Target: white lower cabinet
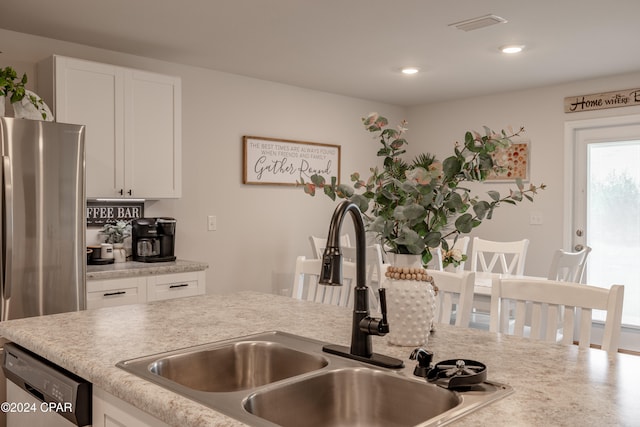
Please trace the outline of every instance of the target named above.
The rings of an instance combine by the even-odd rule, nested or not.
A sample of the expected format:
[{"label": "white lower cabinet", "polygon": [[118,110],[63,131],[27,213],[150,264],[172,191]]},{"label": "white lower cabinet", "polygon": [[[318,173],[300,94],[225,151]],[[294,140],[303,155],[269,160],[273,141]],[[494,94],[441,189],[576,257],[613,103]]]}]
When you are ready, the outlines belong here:
[{"label": "white lower cabinet", "polygon": [[87,309],[141,303],[199,295],[203,295],[205,291],[205,270],[197,271],[116,279],[96,280],[87,280]]},{"label": "white lower cabinet", "polygon": [[87,280],[87,309],[142,303],[147,301],[146,277],[133,277],[131,278],[100,280]]},{"label": "white lower cabinet", "polygon": [[168,425],[147,413],[114,396],[99,388],[94,386],[93,391],[92,411],[93,427],[164,427]]},{"label": "white lower cabinet", "polygon": [[163,300],[204,294],[205,272],[203,271],[194,272],[151,276],[147,278],[147,301]]}]

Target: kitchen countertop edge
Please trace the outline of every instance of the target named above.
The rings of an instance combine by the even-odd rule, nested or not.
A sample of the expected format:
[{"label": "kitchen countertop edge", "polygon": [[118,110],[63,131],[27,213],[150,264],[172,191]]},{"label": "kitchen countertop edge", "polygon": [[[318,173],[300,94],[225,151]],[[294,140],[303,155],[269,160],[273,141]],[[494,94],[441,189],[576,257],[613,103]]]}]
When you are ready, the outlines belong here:
[{"label": "kitchen countertop edge", "polygon": [[87,269],[86,276],[87,280],[103,280],[155,275],[164,274],[171,274],[206,270],[210,266],[204,262],[184,260],[177,260],[172,262],[168,262],[148,263],[132,261],[124,263],[116,263],[105,265],[87,265]]}]

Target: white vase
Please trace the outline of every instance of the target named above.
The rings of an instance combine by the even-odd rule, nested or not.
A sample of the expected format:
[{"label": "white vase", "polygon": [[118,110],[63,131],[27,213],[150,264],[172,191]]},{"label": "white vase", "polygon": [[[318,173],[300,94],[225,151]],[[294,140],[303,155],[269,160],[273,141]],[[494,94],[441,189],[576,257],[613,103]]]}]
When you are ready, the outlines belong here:
[{"label": "white vase", "polygon": [[[32,91],[26,90],[25,93],[25,97],[19,102],[13,103],[14,112],[15,118],[46,121],[53,121],[53,115],[49,108],[39,96]],[[30,101],[29,97],[35,97],[39,105],[37,106]],[[43,113],[45,116],[43,119]]]},{"label": "white vase", "polygon": [[3,117],[5,114],[5,96],[0,96],[0,117]]},{"label": "white vase", "polygon": [[[383,283],[386,291],[388,318],[390,327],[390,331],[388,335],[388,342],[393,345],[404,346],[423,346],[427,344],[430,331],[431,331],[436,308],[436,299],[434,290],[429,282],[416,280],[398,279],[387,277]],[[421,255],[391,254],[391,266],[405,268],[409,271],[422,268]]]},{"label": "white vase", "polygon": [[125,248],[123,243],[114,243],[113,245],[114,261],[116,263],[122,263],[126,262],[127,256]]},{"label": "white vase", "polygon": [[448,264],[447,266],[443,268],[443,271],[448,272],[456,273],[457,271],[457,267],[456,267],[452,264]]}]

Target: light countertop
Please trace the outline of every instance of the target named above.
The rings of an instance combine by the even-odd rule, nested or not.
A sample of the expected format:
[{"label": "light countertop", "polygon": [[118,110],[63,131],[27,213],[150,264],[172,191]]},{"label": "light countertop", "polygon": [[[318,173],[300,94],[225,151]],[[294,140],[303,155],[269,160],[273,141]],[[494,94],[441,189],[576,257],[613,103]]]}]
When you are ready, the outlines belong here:
[{"label": "light countertop", "polygon": [[[351,314],[349,309],[294,300],[288,297],[250,292],[226,295],[212,295],[93,310],[0,322],[0,334],[90,381],[96,386],[174,426],[240,426],[244,424],[121,370],[114,365],[119,361],[175,349],[272,330],[279,330],[337,344],[349,345]],[[455,426],[609,426],[632,426],[640,420],[640,407],[635,396],[640,376],[640,357],[623,354],[609,355],[599,349],[580,350],[575,346],[551,345],[479,330],[440,325],[431,337],[427,348],[435,353],[434,361],[462,358],[478,360],[488,366],[488,378],[514,387],[514,393],[455,422]],[[403,359],[408,367],[414,365],[408,358],[412,348],[389,346],[385,337],[373,337],[374,351]]]},{"label": "light countertop", "polygon": [[115,263],[104,265],[87,265],[87,280],[100,280],[152,275],[177,273],[206,270],[209,264],[201,262],[182,260],[177,260],[172,262],[165,262],[149,263],[132,261],[121,263]]}]

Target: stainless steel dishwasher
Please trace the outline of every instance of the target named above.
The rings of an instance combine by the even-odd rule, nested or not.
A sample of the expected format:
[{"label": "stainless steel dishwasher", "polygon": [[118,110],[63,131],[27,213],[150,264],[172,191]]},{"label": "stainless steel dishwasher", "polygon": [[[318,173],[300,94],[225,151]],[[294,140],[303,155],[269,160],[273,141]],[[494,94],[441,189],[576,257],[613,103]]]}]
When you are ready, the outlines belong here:
[{"label": "stainless steel dishwasher", "polygon": [[7,414],[7,427],[53,427],[86,426],[91,425],[91,408],[92,392],[91,383],[36,355],[12,343],[7,343],[4,347],[4,358],[3,369],[7,378],[7,398],[0,409]]}]

